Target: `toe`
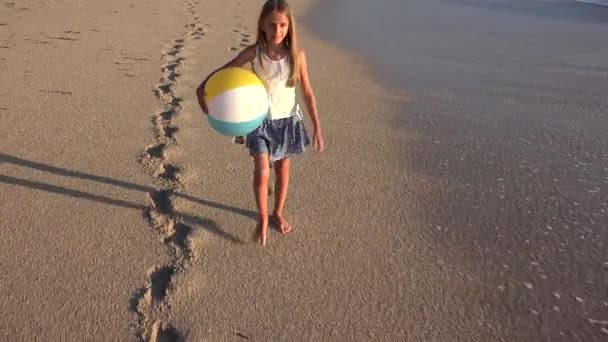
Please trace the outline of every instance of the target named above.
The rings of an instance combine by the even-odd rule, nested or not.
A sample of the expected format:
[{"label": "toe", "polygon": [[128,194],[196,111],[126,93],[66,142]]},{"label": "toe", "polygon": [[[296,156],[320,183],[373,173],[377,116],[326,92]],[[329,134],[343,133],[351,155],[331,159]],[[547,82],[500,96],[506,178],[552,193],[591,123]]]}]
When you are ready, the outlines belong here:
[{"label": "toe", "polygon": [[286,225],[288,226],[281,226],[281,230],[283,234],[287,234],[288,233],[292,230],[292,226],[290,225]]}]

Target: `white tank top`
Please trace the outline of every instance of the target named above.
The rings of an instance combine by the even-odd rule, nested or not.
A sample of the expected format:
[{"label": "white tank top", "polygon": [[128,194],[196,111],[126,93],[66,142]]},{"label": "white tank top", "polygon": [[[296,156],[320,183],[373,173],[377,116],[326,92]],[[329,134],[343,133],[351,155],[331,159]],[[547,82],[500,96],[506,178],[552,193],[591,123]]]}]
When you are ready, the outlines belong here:
[{"label": "white tank top", "polygon": [[[272,120],[290,117],[298,111],[299,109],[296,103],[296,96],[295,87],[287,87],[287,80],[289,79],[290,71],[289,55],[278,61],[270,59],[259,47],[256,50],[256,55],[252,64],[252,68],[254,72],[262,81],[268,93],[269,99],[269,111],[267,117]],[[263,59],[263,64],[259,64],[261,59]]]}]

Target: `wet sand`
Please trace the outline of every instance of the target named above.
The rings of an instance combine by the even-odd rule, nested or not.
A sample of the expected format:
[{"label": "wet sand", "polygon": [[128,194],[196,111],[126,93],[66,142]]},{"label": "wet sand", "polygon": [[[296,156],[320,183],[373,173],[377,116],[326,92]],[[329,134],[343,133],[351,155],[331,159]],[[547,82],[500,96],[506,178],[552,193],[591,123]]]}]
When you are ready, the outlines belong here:
[{"label": "wet sand", "polygon": [[[309,18],[317,32],[361,53],[373,64],[376,78],[389,85],[412,94],[415,99],[394,113],[393,125],[416,134],[403,144],[399,158],[405,171],[421,179],[411,184],[409,191],[415,193],[416,217],[425,222],[421,227],[451,266],[457,264],[476,275],[478,282],[467,287],[483,292],[483,302],[470,301],[467,306],[481,306],[490,319],[482,324],[498,325],[505,340],[559,340],[594,341],[606,338],[608,311],[608,229],[606,185],[608,181],[608,96],[608,50],[603,42],[608,34],[608,8],[565,1],[412,1],[405,4],[389,1],[393,8],[368,6],[365,2],[334,2],[329,10],[322,6],[312,11]],[[348,6],[353,19],[365,11],[372,23],[379,23],[375,18],[383,13],[399,13],[399,28],[390,15],[373,31],[358,20],[340,19],[327,26],[334,14],[344,11],[341,6]],[[354,37],[369,44],[356,44],[339,33],[356,30]]]}]

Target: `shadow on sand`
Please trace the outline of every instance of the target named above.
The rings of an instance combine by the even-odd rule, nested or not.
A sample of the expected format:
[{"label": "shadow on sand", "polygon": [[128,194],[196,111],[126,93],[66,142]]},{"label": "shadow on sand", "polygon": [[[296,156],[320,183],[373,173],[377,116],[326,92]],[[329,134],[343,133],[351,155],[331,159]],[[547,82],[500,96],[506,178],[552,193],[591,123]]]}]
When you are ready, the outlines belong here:
[{"label": "shadow on sand", "polygon": [[[67,188],[50,184],[0,174],[0,182],[7,184],[29,188],[97,202],[109,205],[118,206],[131,209],[141,210],[144,214],[150,208],[141,204],[107,197],[74,189]],[[110,178],[66,169],[24,159],[1,153],[0,154],[0,164],[5,163],[13,164],[54,174],[65,177],[78,178],[116,186],[131,190],[143,192],[151,194],[157,191],[154,187],[144,186]],[[199,226],[208,231],[233,242],[238,243],[245,243],[242,240],[226,232],[213,220],[186,213],[174,212],[174,214],[186,223],[195,226]],[[255,219],[258,214],[252,211],[223,204],[207,200],[176,191],[170,195],[181,198],[212,208],[223,210],[250,218]]]}]

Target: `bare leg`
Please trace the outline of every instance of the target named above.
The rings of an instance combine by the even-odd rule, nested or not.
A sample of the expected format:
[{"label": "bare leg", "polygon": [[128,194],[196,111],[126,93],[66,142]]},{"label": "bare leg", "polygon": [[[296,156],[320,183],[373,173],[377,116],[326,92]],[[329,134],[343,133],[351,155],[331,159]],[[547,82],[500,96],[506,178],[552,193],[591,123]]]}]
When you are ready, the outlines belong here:
[{"label": "bare leg", "polygon": [[286,202],[288,191],[290,168],[290,160],[286,158],[275,162],[275,197],[274,208],[272,216],[273,223],[279,226],[280,230],[284,234],[288,233],[293,227],[283,218],[283,210]]},{"label": "bare leg", "polygon": [[[273,188],[271,184],[270,183],[269,181],[268,194],[269,196],[273,194]],[[270,159],[269,157],[269,168],[272,169],[273,167],[273,163]]]},{"label": "bare leg", "polygon": [[254,177],[253,186],[259,214],[256,234],[259,242],[263,245],[266,243],[268,226],[268,183],[270,172],[268,165],[269,165],[269,159],[267,154],[259,154],[254,156]]}]

